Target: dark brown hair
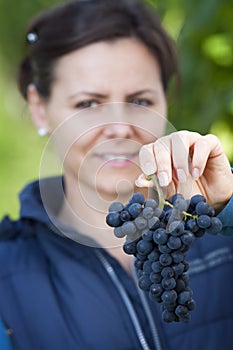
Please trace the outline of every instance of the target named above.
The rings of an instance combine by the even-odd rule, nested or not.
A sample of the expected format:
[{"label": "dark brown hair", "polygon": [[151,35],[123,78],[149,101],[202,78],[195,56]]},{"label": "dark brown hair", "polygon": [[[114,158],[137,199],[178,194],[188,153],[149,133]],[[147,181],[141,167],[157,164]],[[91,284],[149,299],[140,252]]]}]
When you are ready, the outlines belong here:
[{"label": "dark brown hair", "polygon": [[177,62],[176,51],[173,43],[162,27],[159,19],[151,7],[141,0],[76,0],[70,2],[58,5],[43,13],[36,17],[29,25],[26,36],[27,53],[19,68],[18,81],[19,88],[23,96],[27,98],[27,88],[30,83],[34,83],[41,96],[45,98],[49,98],[51,90],[51,85],[54,79],[53,74],[56,61],[63,55],[92,43],[103,41],[110,41],[118,38],[135,37],[145,44],[159,62],[161,70],[161,78],[165,92],[171,77],[177,73]]}]

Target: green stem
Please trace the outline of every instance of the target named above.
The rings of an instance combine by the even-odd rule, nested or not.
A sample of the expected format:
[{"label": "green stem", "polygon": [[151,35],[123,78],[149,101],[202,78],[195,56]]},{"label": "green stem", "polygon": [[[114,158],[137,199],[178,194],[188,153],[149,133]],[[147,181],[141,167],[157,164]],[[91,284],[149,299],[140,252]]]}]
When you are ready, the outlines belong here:
[{"label": "green stem", "polygon": [[[163,208],[165,205],[171,207],[169,208],[174,208],[174,206],[169,202],[164,199],[163,191],[162,190],[158,182],[157,177],[155,174],[154,174],[147,176],[147,178],[148,180],[153,182],[155,189],[156,190],[158,194],[159,204],[159,208],[163,209]],[[184,211],[180,212],[184,215],[186,221],[187,217],[192,217],[193,219],[197,219],[198,217],[198,215],[193,215]]]},{"label": "green stem", "polygon": [[149,175],[147,178],[150,182],[150,179],[153,183],[156,190],[158,194],[159,204],[159,208],[163,208],[165,204],[164,196],[161,188],[158,182],[157,177],[155,174],[151,174],[153,175]]}]

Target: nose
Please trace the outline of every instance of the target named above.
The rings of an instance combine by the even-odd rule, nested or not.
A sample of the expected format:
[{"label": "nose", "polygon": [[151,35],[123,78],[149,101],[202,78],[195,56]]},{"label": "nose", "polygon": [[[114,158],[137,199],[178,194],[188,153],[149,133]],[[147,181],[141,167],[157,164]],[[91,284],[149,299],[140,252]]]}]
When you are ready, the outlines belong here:
[{"label": "nose", "polygon": [[130,119],[127,111],[124,105],[122,104],[113,104],[108,112],[107,122],[104,126],[103,134],[108,138],[131,138],[134,132],[134,128],[132,124],[132,120],[130,123]]},{"label": "nose", "polygon": [[115,122],[104,126],[103,134],[108,138],[131,138],[133,134],[133,127],[130,125],[125,123],[119,122]]}]

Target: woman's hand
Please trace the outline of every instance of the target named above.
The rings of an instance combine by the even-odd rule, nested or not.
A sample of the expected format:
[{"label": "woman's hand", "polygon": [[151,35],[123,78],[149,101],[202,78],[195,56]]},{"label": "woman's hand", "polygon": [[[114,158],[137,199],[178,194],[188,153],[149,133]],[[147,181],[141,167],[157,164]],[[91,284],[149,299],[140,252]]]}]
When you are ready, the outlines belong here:
[{"label": "woman's hand", "polygon": [[140,163],[143,174],[136,180],[136,185],[140,187],[146,186],[151,187],[152,185],[146,178],[146,176],[156,173],[160,186],[166,189],[166,197],[169,198],[174,194],[178,192],[190,197],[195,194],[199,193],[205,196],[209,204],[219,211],[225,206],[233,194],[233,175],[228,161],[218,138],[211,134],[203,136],[195,132],[183,131],[179,131],[163,137],[159,139],[155,142],[142,147],[139,154]]}]

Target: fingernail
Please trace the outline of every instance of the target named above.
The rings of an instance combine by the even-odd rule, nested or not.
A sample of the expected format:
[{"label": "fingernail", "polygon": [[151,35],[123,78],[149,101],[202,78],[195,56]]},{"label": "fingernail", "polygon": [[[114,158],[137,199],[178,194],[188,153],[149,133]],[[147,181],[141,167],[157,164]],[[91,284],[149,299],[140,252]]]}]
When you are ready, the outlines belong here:
[{"label": "fingernail", "polygon": [[148,181],[147,178],[146,180],[144,174],[141,174],[135,181],[135,185],[138,187],[152,187],[154,186],[152,181]]},{"label": "fingernail", "polygon": [[198,168],[194,168],[192,171],[192,176],[194,180],[196,180],[200,177],[200,173]]},{"label": "fingernail", "polygon": [[143,167],[144,173],[147,175],[151,175],[155,173],[155,169],[153,165],[149,162],[147,162]]},{"label": "fingernail", "polygon": [[184,170],[182,169],[177,169],[177,174],[179,182],[182,183],[186,182],[187,178],[187,177]]},{"label": "fingernail", "polygon": [[142,181],[138,179],[136,179],[135,182],[135,186],[140,187],[144,187],[142,185]]},{"label": "fingernail", "polygon": [[158,172],[157,178],[158,176],[159,183],[161,187],[165,187],[169,185],[169,181],[168,176],[166,172],[160,172],[159,174]]}]

